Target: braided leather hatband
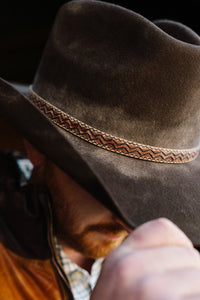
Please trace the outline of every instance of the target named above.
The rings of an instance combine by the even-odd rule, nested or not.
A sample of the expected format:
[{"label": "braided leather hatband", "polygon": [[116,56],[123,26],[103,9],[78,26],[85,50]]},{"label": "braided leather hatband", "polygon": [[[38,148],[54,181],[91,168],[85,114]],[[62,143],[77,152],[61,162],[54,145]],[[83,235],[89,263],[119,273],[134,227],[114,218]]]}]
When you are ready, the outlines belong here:
[{"label": "braided leather hatband", "polygon": [[29,89],[29,99],[55,124],[63,129],[84,140],[92,144],[115,153],[138,159],[140,159],[154,162],[169,163],[184,163],[189,162],[196,159],[198,155],[200,150],[200,146],[194,148],[181,150],[179,149],[171,149],[153,146],[146,145],[128,140],[105,133],[76,119],[57,108],[42,98],[33,91],[31,87]]}]

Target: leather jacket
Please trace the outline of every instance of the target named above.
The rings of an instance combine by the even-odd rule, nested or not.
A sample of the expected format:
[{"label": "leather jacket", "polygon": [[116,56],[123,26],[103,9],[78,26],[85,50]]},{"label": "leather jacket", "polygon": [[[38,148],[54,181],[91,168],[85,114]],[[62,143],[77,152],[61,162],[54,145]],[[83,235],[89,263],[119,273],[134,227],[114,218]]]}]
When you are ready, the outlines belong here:
[{"label": "leather jacket", "polygon": [[45,188],[39,188],[31,184],[20,187],[18,180],[19,171],[16,167],[15,173],[13,166],[9,172],[7,164],[3,171],[0,158],[0,299],[3,300],[42,300],[60,300],[73,299],[67,278],[63,270],[56,253],[53,236],[53,226],[51,200],[49,193]]}]

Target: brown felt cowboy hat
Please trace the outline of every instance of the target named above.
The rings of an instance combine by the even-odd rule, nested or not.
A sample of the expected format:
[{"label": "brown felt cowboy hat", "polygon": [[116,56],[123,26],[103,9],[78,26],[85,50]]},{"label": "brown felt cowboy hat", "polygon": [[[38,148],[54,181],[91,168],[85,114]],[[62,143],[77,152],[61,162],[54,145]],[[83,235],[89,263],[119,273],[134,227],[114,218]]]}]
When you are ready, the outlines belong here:
[{"label": "brown felt cowboy hat", "polygon": [[200,158],[199,154],[200,124],[200,37],[190,29],[180,23],[164,20],[152,22],[138,14],[113,4],[96,1],[83,0],[69,2],[61,7],[58,13],[28,97],[20,93],[2,79],[0,86],[0,112],[21,134],[97,198],[110,207],[112,206],[128,224],[134,227],[148,220],[159,217],[168,217],[184,230],[196,245],[200,245],[199,223],[200,209]]}]

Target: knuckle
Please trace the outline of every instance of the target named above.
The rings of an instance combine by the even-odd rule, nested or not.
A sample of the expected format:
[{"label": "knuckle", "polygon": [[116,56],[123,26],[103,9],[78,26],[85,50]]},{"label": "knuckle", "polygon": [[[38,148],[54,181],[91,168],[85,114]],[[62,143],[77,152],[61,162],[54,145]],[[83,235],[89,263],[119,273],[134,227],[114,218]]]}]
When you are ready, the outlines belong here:
[{"label": "knuckle", "polygon": [[173,240],[180,244],[190,246],[191,248],[192,244],[192,243],[183,231],[174,223],[170,220],[166,218],[160,218],[155,221],[157,221],[157,225],[160,226],[161,230]]},{"label": "knuckle", "polygon": [[[141,276],[145,271],[149,262],[148,260],[148,256],[144,255],[143,251],[139,250],[137,252],[137,250],[133,252],[132,252],[118,260],[113,267],[113,272],[118,282],[123,282],[127,281],[127,283],[130,279],[133,280],[136,276],[136,278]],[[134,274],[133,272],[134,269]]]},{"label": "knuckle", "polygon": [[172,248],[174,255],[179,263],[180,264],[183,266],[187,266],[196,268],[200,268],[200,256],[198,252],[195,248],[186,246],[174,246],[176,247],[172,247]]},{"label": "knuckle", "polygon": [[115,274],[115,278],[117,279],[117,283],[119,280],[119,282],[123,282],[127,280],[129,267],[130,266],[127,258],[125,257],[123,257],[123,258],[117,261],[113,269],[113,273]]},{"label": "knuckle", "polygon": [[166,230],[171,230],[176,228],[175,224],[171,221],[168,219],[164,217],[160,217],[162,218],[158,218],[156,221],[159,226]]},{"label": "knuckle", "polygon": [[106,272],[108,276],[114,278],[116,281],[116,283],[119,282],[122,284],[127,280],[128,276],[128,270],[130,269],[130,265],[129,260],[126,255],[121,257],[118,257],[113,259],[113,258],[114,257],[110,258],[109,262],[106,258],[106,262],[103,266],[104,273],[105,272]]},{"label": "knuckle", "polygon": [[144,254],[147,251],[139,250],[135,250],[127,259],[127,264],[133,268],[134,268],[135,272],[142,271],[149,262],[148,260],[149,256]]},{"label": "knuckle", "polygon": [[177,248],[185,254],[191,257],[191,256],[193,257],[197,257],[197,253],[195,249],[196,248],[184,246],[178,246]]},{"label": "knuckle", "polygon": [[147,276],[143,278],[137,283],[137,287],[135,289],[135,294],[137,295],[137,299],[148,299],[152,297],[155,292],[159,287],[159,285],[158,281],[154,280],[152,280],[152,276]]},{"label": "knuckle", "polygon": [[168,296],[169,288],[165,285],[163,285],[158,275],[147,275],[138,282],[134,292],[137,300],[145,300],[166,299],[170,299]]},{"label": "knuckle", "polygon": [[193,247],[183,247],[187,254],[197,262],[200,264],[200,254],[197,249],[196,249]]},{"label": "knuckle", "polygon": [[200,253],[198,249],[197,251],[197,249],[193,247],[194,248],[192,248],[195,256],[200,260]]},{"label": "knuckle", "polygon": [[113,267],[113,273],[115,273],[119,281],[120,280],[126,280],[129,276],[129,274],[132,274],[132,270],[134,270],[134,273],[139,273],[144,266],[144,263],[147,261],[144,259],[144,255],[140,252],[142,251],[134,251],[134,252],[127,255],[121,258],[117,261]]}]

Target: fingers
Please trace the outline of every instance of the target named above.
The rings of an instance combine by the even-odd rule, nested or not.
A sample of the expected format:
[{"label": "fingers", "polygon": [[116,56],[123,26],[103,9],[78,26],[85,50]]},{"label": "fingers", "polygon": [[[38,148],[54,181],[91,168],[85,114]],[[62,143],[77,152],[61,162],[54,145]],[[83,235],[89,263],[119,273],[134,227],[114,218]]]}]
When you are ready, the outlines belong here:
[{"label": "fingers", "polygon": [[196,299],[200,300],[200,270],[189,269],[185,270],[178,270],[170,272],[165,272],[144,277],[142,280],[133,285],[133,289],[128,293],[134,295],[135,299],[143,299],[147,300],[164,299],[169,300],[173,299],[177,300],[182,299]]},{"label": "fingers", "polygon": [[138,250],[133,251],[116,259],[116,257],[114,254],[112,264],[109,265],[109,268],[112,268],[111,272],[113,272],[118,276],[117,280],[123,280],[124,277],[127,277],[127,285],[131,280],[136,282],[145,276],[151,274],[155,274],[168,271],[176,270],[181,268],[182,269],[200,269],[200,256],[198,252],[194,248],[190,247],[170,246],[164,247],[149,248]]},{"label": "fingers", "polygon": [[95,300],[101,299],[108,300],[130,300],[184,300],[200,300],[200,257],[199,252],[195,250],[191,242],[188,238],[177,226],[167,219],[163,218],[151,221],[144,224],[139,227],[129,235],[127,239],[118,247],[109,254],[105,261],[98,281],[91,298]]},{"label": "fingers", "polygon": [[192,243],[186,235],[173,223],[169,220],[165,218],[162,218],[150,221],[140,226],[130,234],[121,247],[125,246],[129,247],[133,249],[153,247],[169,245],[181,245],[185,246],[192,247]]},{"label": "fingers", "polygon": [[[198,296],[191,296],[183,299],[186,300],[200,300],[200,296],[196,295]],[[178,299],[177,299],[175,300],[180,300]]]},{"label": "fingers", "polygon": [[177,246],[184,246],[188,247],[193,248],[192,242],[189,239],[176,225],[169,220],[165,218],[158,218],[160,219],[153,220],[143,224],[133,231],[116,250],[112,251],[112,258],[114,259],[121,256],[138,249],[157,247],[164,246],[172,245]]}]

